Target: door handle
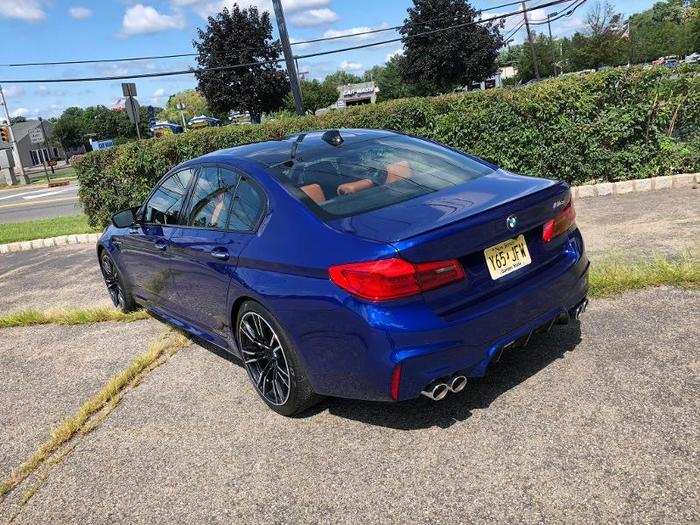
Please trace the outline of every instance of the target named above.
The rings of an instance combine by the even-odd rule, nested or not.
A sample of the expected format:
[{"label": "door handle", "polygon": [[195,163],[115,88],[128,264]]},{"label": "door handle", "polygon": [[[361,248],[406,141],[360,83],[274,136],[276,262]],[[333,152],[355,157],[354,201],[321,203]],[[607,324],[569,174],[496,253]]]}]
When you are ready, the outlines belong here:
[{"label": "door handle", "polygon": [[165,251],[167,247],[167,241],[163,240],[158,240],[155,242],[155,246],[158,250]]},{"label": "door handle", "polygon": [[229,258],[229,253],[227,249],[222,247],[216,247],[211,250],[210,254],[214,257],[221,260],[228,260]]}]

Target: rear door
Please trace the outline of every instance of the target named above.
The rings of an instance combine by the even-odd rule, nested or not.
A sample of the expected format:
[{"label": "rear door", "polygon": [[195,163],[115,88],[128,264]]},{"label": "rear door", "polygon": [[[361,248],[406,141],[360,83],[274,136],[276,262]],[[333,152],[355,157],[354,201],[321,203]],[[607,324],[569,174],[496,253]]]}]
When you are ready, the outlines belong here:
[{"label": "rear door", "polygon": [[165,178],[155,189],[140,211],[140,221],[131,228],[120,240],[120,257],[123,268],[136,296],[152,303],[171,309],[173,305],[174,289],[170,266],[170,239],[178,227],[180,213],[185,203],[186,197],[193,175],[189,168],[172,174]]},{"label": "rear door", "polygon": [[182,317],[197,325],[214,337],[227,337],[230,320],[227,308],[227,300],[229,284],[236,274],[236,267],[239,255],[252,237],[263,208],[263,197],[260,189],[249,180],[247,176],[228,167],[207,165],[200,168],[191,195],[187,209],[183,214],[180,227],[171,239],[173,276],[177,292],[178,310]]}]

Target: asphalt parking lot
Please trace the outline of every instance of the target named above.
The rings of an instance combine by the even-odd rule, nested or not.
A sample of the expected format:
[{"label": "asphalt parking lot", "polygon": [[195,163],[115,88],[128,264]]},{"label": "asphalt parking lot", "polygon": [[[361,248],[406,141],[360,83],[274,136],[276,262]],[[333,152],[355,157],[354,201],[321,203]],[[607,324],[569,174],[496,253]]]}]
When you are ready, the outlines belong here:
[{"label": "asphalt parking lot", "polygon": [[[329,399],[300,419],[285,419],[266,409],[253,393],[242,367],[222,354],[192,343],[146,377],[97,430],[73,440],[74,450],[56,466],[26,505],[18,507],[27,486],[20,486],[0,506],[0,521],[16,517],[13,523],[198,522],[264,521],[287,522],[485,522],[589,522],[593,521],[699,522],[698,495],[698,395],[700,331],[696,322],[700,293],[668,288],[654,288],[592,302],[581,323],[554,327],[549,334],[537,336],[528,347],[505,354],[484,379],[472,381],[465,391],[437,404],[424,399],[393,405]],[[51,426],[66,416],[165,329],[154,320],[128,324],[4,329],[0,334],[0,366],[6,378],[0,385],[0,438],[0,473],[3,477],[45,439]],[[692,250],[697,244],[700,215],[695,190],[687,189],[577,201],[578,219],[594,262],[612,249],[636,256]],[[82,307],[105,299],[92,247],[78,246],[39,250],[0,260],[0,313],[18,308],[24,297],[39,309],[52,306],[52,295],[64,305]],[[65,278],[51,279],[55,271]]]}]

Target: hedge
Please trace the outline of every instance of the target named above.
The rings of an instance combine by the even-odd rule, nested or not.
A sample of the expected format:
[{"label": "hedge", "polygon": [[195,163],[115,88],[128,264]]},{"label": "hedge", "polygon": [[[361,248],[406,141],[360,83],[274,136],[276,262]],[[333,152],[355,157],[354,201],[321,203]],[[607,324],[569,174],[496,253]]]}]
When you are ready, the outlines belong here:
[{"label": "hedge", "polygon": [[379,128],[396,130],[434,139],[479,156],[506,169],[528,175],[563,179],[573,184],[594,181],[614,181],[698,170],[700,163],[700,69],[688,67],[673,69],[655,68],[617,68],[583,76],[569,75],[518,88],[504,88],[427,98],[408,98],[332,112],[320,117],[307,116],[277,119],[258,125],[243,125],[204,129],[162,139],[152,139],[129,143],[104,151],[87,153],[76,165],[82,204],[92,226],[105,226],[114,211],[141,203],[153,185],[167,170],[181,162],[219,149],[256,141],[282,138],[291,133],[307,130],[329,128]]}]

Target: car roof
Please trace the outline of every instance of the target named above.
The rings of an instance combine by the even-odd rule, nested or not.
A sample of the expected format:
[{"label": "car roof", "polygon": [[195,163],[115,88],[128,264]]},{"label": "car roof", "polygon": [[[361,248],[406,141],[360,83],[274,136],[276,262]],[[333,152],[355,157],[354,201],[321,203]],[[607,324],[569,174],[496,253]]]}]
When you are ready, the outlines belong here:
[{"label": "car roof", "polygon": [[[322,139],[323,134],[328,130],[319,130],[290,135],[282,139],[253,143],[220,150],[208,154],[193,160],[198,161],[224,162],[239,159],[243,159],[261,164],[265,167],[277,165],[290,159],[294,143],[302,138],[298,151],[321,148],[335,148]],[[333,130],[338,131],[346,144],[352,144],[374,138],[398,134],[393,131],[369,129],[344,129]]]}]

